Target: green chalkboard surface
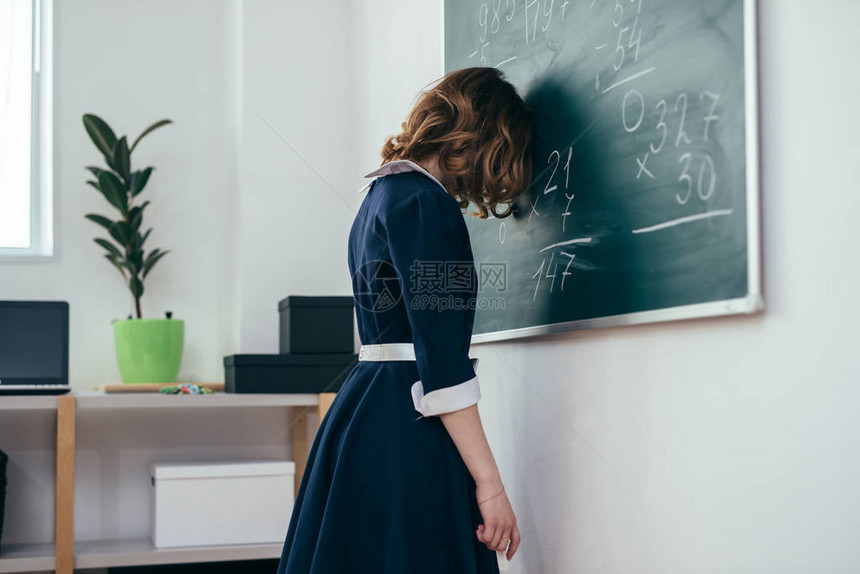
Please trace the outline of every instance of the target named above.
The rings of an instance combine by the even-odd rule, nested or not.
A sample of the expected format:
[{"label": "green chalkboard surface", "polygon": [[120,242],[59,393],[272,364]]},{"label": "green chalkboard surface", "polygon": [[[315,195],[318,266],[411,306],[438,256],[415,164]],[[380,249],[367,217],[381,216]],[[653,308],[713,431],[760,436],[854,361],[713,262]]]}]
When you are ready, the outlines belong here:
[{"label": "green chalkboard surface", "polygon": [[466,217],[481,281],[473,340],[484,341],[575,329],[757,311],[764,308],[760,292],[755,7],[753,0],[446,0],[444,22],[445,72],[472,66],[497,66],[516,85],[536,114],[535,184],[516,204],[515,215],[504,219]]}]

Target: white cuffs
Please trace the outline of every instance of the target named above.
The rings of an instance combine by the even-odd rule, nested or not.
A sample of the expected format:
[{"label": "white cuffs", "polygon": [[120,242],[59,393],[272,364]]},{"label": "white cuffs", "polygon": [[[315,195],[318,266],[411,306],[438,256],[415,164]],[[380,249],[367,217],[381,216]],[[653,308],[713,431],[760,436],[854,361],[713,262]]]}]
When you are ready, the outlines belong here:
[{"label": "white cuffs", "polygon": [[423,385],[420,380],[415,382],[411,389],[414,408],[424,416],[435,416],[463,409],[478,403],[481,397],[477,375],[471,379],[457,385],[436,390],[425,395]]}]

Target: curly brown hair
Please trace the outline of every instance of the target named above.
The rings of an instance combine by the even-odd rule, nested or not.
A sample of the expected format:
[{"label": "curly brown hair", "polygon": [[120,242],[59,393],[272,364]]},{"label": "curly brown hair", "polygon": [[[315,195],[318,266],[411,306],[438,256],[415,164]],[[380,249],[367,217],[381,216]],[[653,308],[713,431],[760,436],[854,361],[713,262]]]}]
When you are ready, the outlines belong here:
[{"label": "curly brown hair", "polygon": [[[402,132],[388,138],[381,152],[383,163],[404,159],[419,162],[437,154],[439,167],[444,175],[443,183],[463,210],[472,202],[481,213],[473,214],[486,220],[489,212],[498,218],[508,217],[513,211],[512,201],[530,186],[532,176],[533,114],[516,90],[498,69],[489,67],[474,67],[451,72],[420,93],[407,119],[401,126]],[[507,207],[498,213],[497,206]]]}]

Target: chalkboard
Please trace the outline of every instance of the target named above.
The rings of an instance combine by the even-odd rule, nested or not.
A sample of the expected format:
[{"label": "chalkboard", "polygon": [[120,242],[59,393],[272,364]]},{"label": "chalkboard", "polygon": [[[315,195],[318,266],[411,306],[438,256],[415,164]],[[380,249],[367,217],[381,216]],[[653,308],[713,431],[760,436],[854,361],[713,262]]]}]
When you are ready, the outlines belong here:
[{"label": "chalkboard", "polygon": [[496,66],[516,85],[536,114],[535,180],[532,188],[517,201],[513,217],[484,220],[466,215],[480,280],[473,341],[485,341],[576,329],[758,311],[764,307],[760,293],[755,2],[736,0],[446,0],[444,18],[445,72],[472,66]]}]

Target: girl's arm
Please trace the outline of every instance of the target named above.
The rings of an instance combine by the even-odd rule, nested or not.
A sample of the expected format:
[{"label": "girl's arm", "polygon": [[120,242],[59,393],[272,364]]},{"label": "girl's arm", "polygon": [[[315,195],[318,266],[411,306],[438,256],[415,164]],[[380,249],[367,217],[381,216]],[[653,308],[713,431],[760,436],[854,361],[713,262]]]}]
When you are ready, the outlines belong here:
[{"label": "girl's arm", "polygon": [[508,561],[512,558],[520,543],[520,535],[513,510],[504,490],[500,474],[484,432],[477,405],[473,405],[464,409],[439,415],[477,485],[477,496],[484,523],[476,530],[477,539],[493,550],[507,551]]}]

